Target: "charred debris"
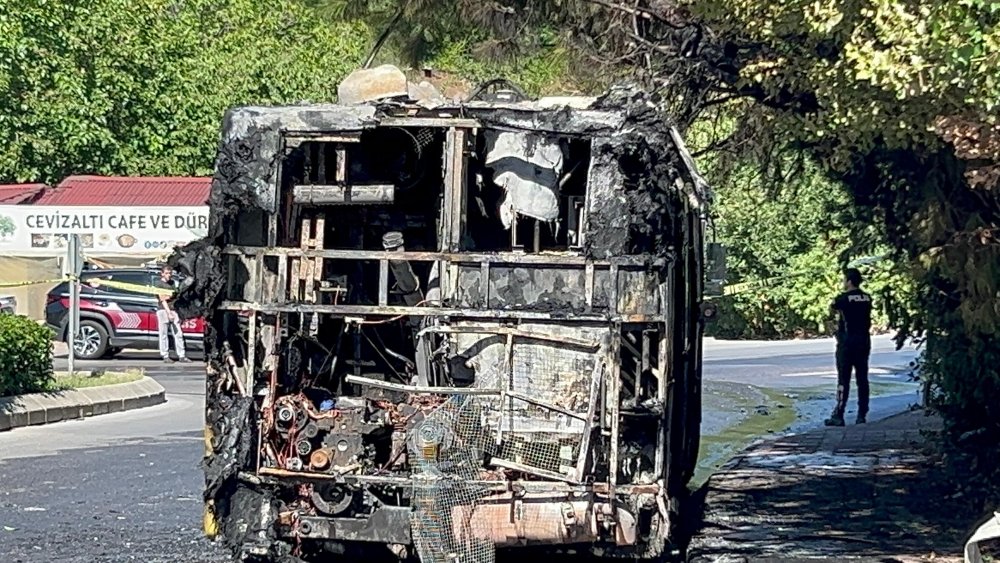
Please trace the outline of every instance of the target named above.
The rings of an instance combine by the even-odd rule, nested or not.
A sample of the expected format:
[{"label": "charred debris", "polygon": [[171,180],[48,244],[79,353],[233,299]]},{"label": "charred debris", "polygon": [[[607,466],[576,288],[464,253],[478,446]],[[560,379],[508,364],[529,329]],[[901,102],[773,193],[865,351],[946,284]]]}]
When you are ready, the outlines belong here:
[{"label": "charred debris", "polygon": [[211,194],[210,235],[178,251],[170,262],[189,279],[174,307],[183,315],[207,318],[206,533],[221,536],[238,555],[269,560],[291,555],[304,559],[339,553],[434,562],[490,562],[498,548],[544,545],[556,550],[576,546],[597,554],[652,558],[671,549],[683,492],[697,456],[700,394],[700,301],[706,189],[678,135],[641,90],[622,86],[599,98],[525,100],[506,90],[459,103],[415,99],[390,78],[357,81],[354,105],[316,105],[236,108],[226,113]]}]

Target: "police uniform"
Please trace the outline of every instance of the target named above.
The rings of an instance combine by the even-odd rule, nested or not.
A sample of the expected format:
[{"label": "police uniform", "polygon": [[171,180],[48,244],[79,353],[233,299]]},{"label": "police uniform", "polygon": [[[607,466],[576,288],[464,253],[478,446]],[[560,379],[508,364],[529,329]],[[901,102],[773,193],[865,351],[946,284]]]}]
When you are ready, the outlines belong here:
[{"label": "police uniform", "polygon": [[841,294],[833,301],[832,308],[839,313],[839,322],[836,337],[836,363],[838,378],[837,402],[834,412],[834,417],[842,418],[848,404],[852,369],[856,377],[858,390],[858,417],[863,420],[868,414],[870,392],[868,375],[871,340],[870,332],[871,324],[872,300],[870,295],[859,289],[852,289]]}]

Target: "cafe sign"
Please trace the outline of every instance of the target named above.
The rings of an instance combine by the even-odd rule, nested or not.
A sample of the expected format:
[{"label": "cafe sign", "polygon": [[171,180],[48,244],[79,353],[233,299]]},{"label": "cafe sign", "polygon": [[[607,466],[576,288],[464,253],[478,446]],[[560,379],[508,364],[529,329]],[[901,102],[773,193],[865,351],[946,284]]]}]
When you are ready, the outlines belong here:
[{"label": "cafe sign", "polygon": [[85,255],[160,255],[170,252],[175,247],[206,236],[208,224],[208,207],[99,207],[27,205],[0,205],[0,254],[55,255],[65,252],[69,234],[78,234]]}]

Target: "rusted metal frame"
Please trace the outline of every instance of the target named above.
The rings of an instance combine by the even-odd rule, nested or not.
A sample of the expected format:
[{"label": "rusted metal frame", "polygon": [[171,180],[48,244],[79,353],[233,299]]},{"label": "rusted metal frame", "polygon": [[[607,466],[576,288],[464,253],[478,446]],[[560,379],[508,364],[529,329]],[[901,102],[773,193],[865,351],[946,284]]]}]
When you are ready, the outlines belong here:
[{"label": "rusted metal frame", "polygon": [[297,257],[292,257],[290,271],[290,279],[289,286],[290,295],[289,299],[292,301],[299,301],[302,299],[301,274],[302,259]]},{"label": "rusted metal frame", "polygon": [[335,181],[339,184],[346,184],[347,180],[347,153],[346,149],[342,144],[338,143],[335,148],[335,164],[336,168],[335,173]]},{"label": "rusted metal frame", "polygon": [[511,461],[496,457],[491,457],[489,464],[493,466],[534,475],[538,477],[575,484],[580,483],[573,477],[567,476],[559,473]]},{"label": "rusted metal frame", "polygon": [[287,303],[289,297],[288,276],[289,264],[287,255],[282,255],[278,257],[278,271],[276,293],[278,303]]},{"label": "rusted metal frame", "polygon": [[586,415],[574,412],[563,407],[534,398],[524,394],[516,392],[512,390],[508,390],[505,395],[511,399],[511,405],[514,399],[519,400],[539,407],[557,412],[576,419],[586,421]]},{"label": "rusted metal frame", "polygon": [[364,518],[346,517],[342,515],[334,517],[326,516],[300,516],[292,523],[290,511],[285,522],[280,522],[276,529],[281,537],[299,541],[303,538],[323,540],[345,540],[355,542],[367,542],[408,545],[412,542],[411,528],[412,508],[383,505]]},{"label": "rusted metal frame", "polygon": [[227,299],[232,298],[236,285],[236,276],[231,274],[237,270],[235,266],[238,261],[242,261],[242,257],[238,255],[229,255],[224,257],[225,271],[231,273],[226,276],[225,289],[225,295]]},{"label": "rusted metal frame", "polygon": [[[447,161],[445,179],[445,188],[451,197],[447,201],[449,206],[445,220],[449,222],[447,248],[451,252],[456,252],[460,250],[462,236],[465,230],[466,220],[465,216],[467,196],[465,178],[465,130],[452,127],[448,129],[446,135],[448,152],[446,154]],[[444,273],[447,269],[446,284],[441,296],[446,300],[456,295],[458,291],[459,264],[450,260],[447,264],[443,262],[439,262],[439,272]],[[484,306],[488,307],[488,300]]]},{"label": "rusted metal frame", "polygon": [[[622,338],[620,341],[623,348],[624,348],[637,358],[641,358],[642,353],[638,347],[630,342],[627,338]],[[625,375],[632,375],[632,382],[635,387],[635,394],[636,398],[639,396],[638,387],[641,381],[641,366],[640,362],[636,362],[640,369],[634,374],[625,373]]]},{"label": "rusted metal frame", "polygon": [[[506,364],[504,371],[505,380],[501,386],[502,391],[500,401],[501,409],[505,404],[509,417],[509,424],[511,436],[515,433],[515,424],[514,403],[513,399],[509,396],[514,390],[514,334],[507,333],[505,340],[505,344],[504,355]],[[497,426],[497,433],[496,440],[498,446],[502,443],[502,429],[503,425],[502,421]]]},{"label": "rusted metal frame", "polygon": [[588,406],[585,429],[581,439],[576,468],[576,479],[583,482],[586,473],[589,450],[595,426],[594,420],[597,415],[598,403],[604,400],[600,396],[602,379],[607,357],[607,348],[605,345],[595,356],[595,365],[592,373]]},{"label": "rusted metal frame", "polygon": [[388,304],[388,293],[389,263],[387,259],[383,259],[379,261],[379,275],[378,298],[378,303],[381,308]]},{"label": "rusted metal frame", "polygon": [[[535,134],[549,134],[577,138],[599,139],[601,134],[613,134],[621,129],[626,120],[622,115],[599,110],[588,110],[578,109],[574,110],[574,126],[572,130],[557,126],[553,127],[537,119],[540,110],[533,108],[508,108],[484,107],[477,108],[466,105],[464,109],[471,114],[488,113],[481,120],[488,129],[497,131],[528,132]],[[499,113],[506,112],[505,116]]]},{"label": "rusted metal frame", "polygon": [[349,132],[327,133],[312,131],[304,131],[290,130],[282,132],[282,138],[287,148],[294,148],[299,146],[305,142],[330,143],[360,143],[361,131]]},{"label": "rusted metal frame", "polygon": [[327,168],[326,147],[318,143],[315,145],[317,153],[316,165],[317,173],[317,184],[326,184],[327,180]]},{"label": "rusted metal frame", "polygon": [[[257,364],[258,322],[259,311],[251,311],[249,317],[246,362],[246,378],[245,389],[252,390],[256,388],[255,381]],[[263,258],[254,259],[250,273],[252,282],[251,297],[255,302],[259,302],[263,293],[263,277],[264,265]],[[263,443],[263,427],[258,430],[258,466],[261,462]],[[273,213],[270,217],[276,217]],[[259,424],[263,425],[262,419]]]},{"label": "rusted metal frame", "polygon": [[592,312],[593,307],[595,284],[595,265],[593,261],[587,259],[585,266],[585,296],[586,310],[588,313]]},{"label": "rusted metal frame", "polygon": [[447,134],[452,140],[450,150],[448,154],[450,174],[447,175],[447,187],[453,196],[450,201],[449,218],[451,225],[449,235],[449,249],[457,252],[460,248],[461,238],[464,232],[466,223],[466,207],[467,195],[465,187],[465,148],[466,130],[452,128],[448,130]]},{"label": "rusted metal frame", "polygon": [[614,496],[618,478],[619,466],[618,468],[620,432],[620,399],[621,377],[621,323],[614,323],[611,339],[611,362],[609,375],[606,379],[608,384],[610,427],[611,435],[609,457],[609,494]]},{"label": "rusted metal frame", "polygon": [[[371,475],[316,473],[275,468],[261,468],[259,473],[240,472],[237,476],[239,480],[256,484],[280,484],[280,481],[273,481],[268,477],[280,477],[288,480],[305,482],[324,481],[332,481],[340,483],[384,485],[410,489],[413,485],[413,479],[406,477]],[[515,487],[528,493],[538,493],[558,495],[569,495],[592,494],[607,495],[609,489],[605,483],[582,484],[563,481],[533,481],[517,480],[511,481],[481,480],[470,480],[465,483],[496,492],[506,492]],[[658,484],[648,485],[622,485],[617,488],[619,494],[656,494],[662,489]]]},{"label": "rusted metal frame", "polygon": [[272,247],[277,245],[278,233],[279,215],[276,213],[269,213],[268,216],[267,241],[268,245]]},{"label": "rusted metal frame", "polygon": [[[492,265],[503,264],[526,264],[544,266],[570,266],[585,267],[589,263],[601,268],[620,267],[646,267],[652,259],[645,255],[624,256],[616,257],[606,260],[591,260],[579,255],[560,253],[525,254],[512,252],[482,253],[472,252],[431,252],[410,250],[392,253],[392,259],[411,261],[443,261],[469,264],[487,262]],[[279,256],[283,254],[292,257],[318,257],[341,260],[379,260],[388,256],[388,252],[380,250],[350,250],[344,249],[304,250],[300,248],[272,247],[273,248],[229,245],[223,249],[222,254],[229,255],[262,256]]]},{"label": "rusted metal frame", "polygon": [[659,375],[657,383],[657,398],[664,404],[663,414],[658,424],[656,454],[654,464],[654,473],[664,479],[668,477],[666,470],[669,442],[674,405],[673,397],[674,357],[673,341],[676,335],[674,298],[674,265],[670,264],[667,271],[666,280],[659,288],[659,297],[663,319],[661,334],[658,350],[658,367]]},{"label": "rusted metal frame", "polygon": [[378,126],[387,127],[417,127],[440,128],[458,128],[467,129],[480,128],[481,124],[478,120],[466,118],[432,117],[384,117],[379,121]]},{"label": "rusted metal frame", "polygon": [[557,336],[534,332],[514,327],[500,326],[471,326],[467,325],[457,326],[427,326],[416,335],[419,337],[426,333],[455,333],[513,335],[521,338],[566,344],[583,348],[596,348],[601,344],[596,341],[566,336]]},{"label": "rusted metal frame", "polygon": [[[312,299],[317,301],[317,290],[322,280],[324,260],[321,256],[313,258],[312,274],[312,278],[309,284],[309,291]],[[321,213],[316,216],[314,223],[314,232],[311,241],[311,245],[318,249],[323,249],[325,244],[325,214]]]},{"label": "rusted metal frame", "polygon": [[334,205],[338,206],[351,205],[372,205],[392,203],[395,199],[395,187],[391,184],[301,184],[293,186],[292,191],[293,200],[296,204],[317,205]]},{"label": "rusted metal frame", "polygon": [[650,371],[652,366],[651,356],[652,336],[652,329],[648,328],[643,328],[641,336],[642,340],[641,349],[641,362],[639,372],[636,378],[636,397],[637,403],[643,399],[642,382],[644,374]]},{"label": "rusted metal frame", "polygon": [[452,387],[418,386],[388,382],[355,375],[349,375],[344,378],[347,383],[387,390],[408,393],[421,394],[458,395],[481,396],[493,396],[500,395],[501,390],[497,389],[469,387]]},{"label": "rusted metal frame", "polygon": [[609,269],[610,282],[609,291],[609,311],[616,314],[619,310],[619,265],[616,263],[611,263]]},{"label": "rusted metal frame", "polygon": [[483,302],[482,304],[483,308],[489,308],[490,304],[490,289],[491,285],[490,280],[490,274],[491,266],[489,262],[481,262],[480,264],[481,288],[483,296]]},{"label": "rusted metal frame", "polygon": [[246,369],[247,369],[247,384],[246,388],[249,390],[255,389],[254,382],[257,361],[256,358],[256,346],[258,338],[258,311],[250,311],[249,320]]},{"label": "rusted metal frame", "polygon": [[624,315],[577,314],[569,316],[565,314],[523,310],[508,310],[504,309],[488,310],[447,307],[422,306],[418,307],[396,306],[309,304],[288,303],[284,304],[263,304],[239,301],[223,301],[216,309],[235,311],[260,311],[272,313],[317,313],[344,316],[396,316],[401,315],[435,317],[445,316],[458,318],[481,319],[513,319],[557,321],[562,324],[595,323],[614,321],[626,323],[646,323],[659,321],[658,316],[642,314]]}]

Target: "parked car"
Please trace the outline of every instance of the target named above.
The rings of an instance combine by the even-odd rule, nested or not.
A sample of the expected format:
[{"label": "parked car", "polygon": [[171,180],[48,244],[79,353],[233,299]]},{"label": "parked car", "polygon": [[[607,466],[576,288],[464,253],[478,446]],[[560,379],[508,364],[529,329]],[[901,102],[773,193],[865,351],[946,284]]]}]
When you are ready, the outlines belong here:
[{"label": "parked car", "polygon": [[17,307],[17,301],[15,297],[11,295],[4,295],[0,294],[0,314],[15,314]]},{"label": "parked car", "polygon": [[[83,359],[94,359],[113,356],[125,348],[153,350],[158,349],[157,298],[155,294],[122,289],[100,284],[103,280],[152,288],[159,274],[157,270],[142,268],[117,269],[85,270],[81,273],[80,320],[80,331],[74,346],[76,357]],[[69,301],[69,283],[63,282],[53,288],[47,295],[46,322],[57,340],[68,341]],[[204,320],[199,318],[183,321],[181,325],[187,350],[201,350],[203,346]]]}]

